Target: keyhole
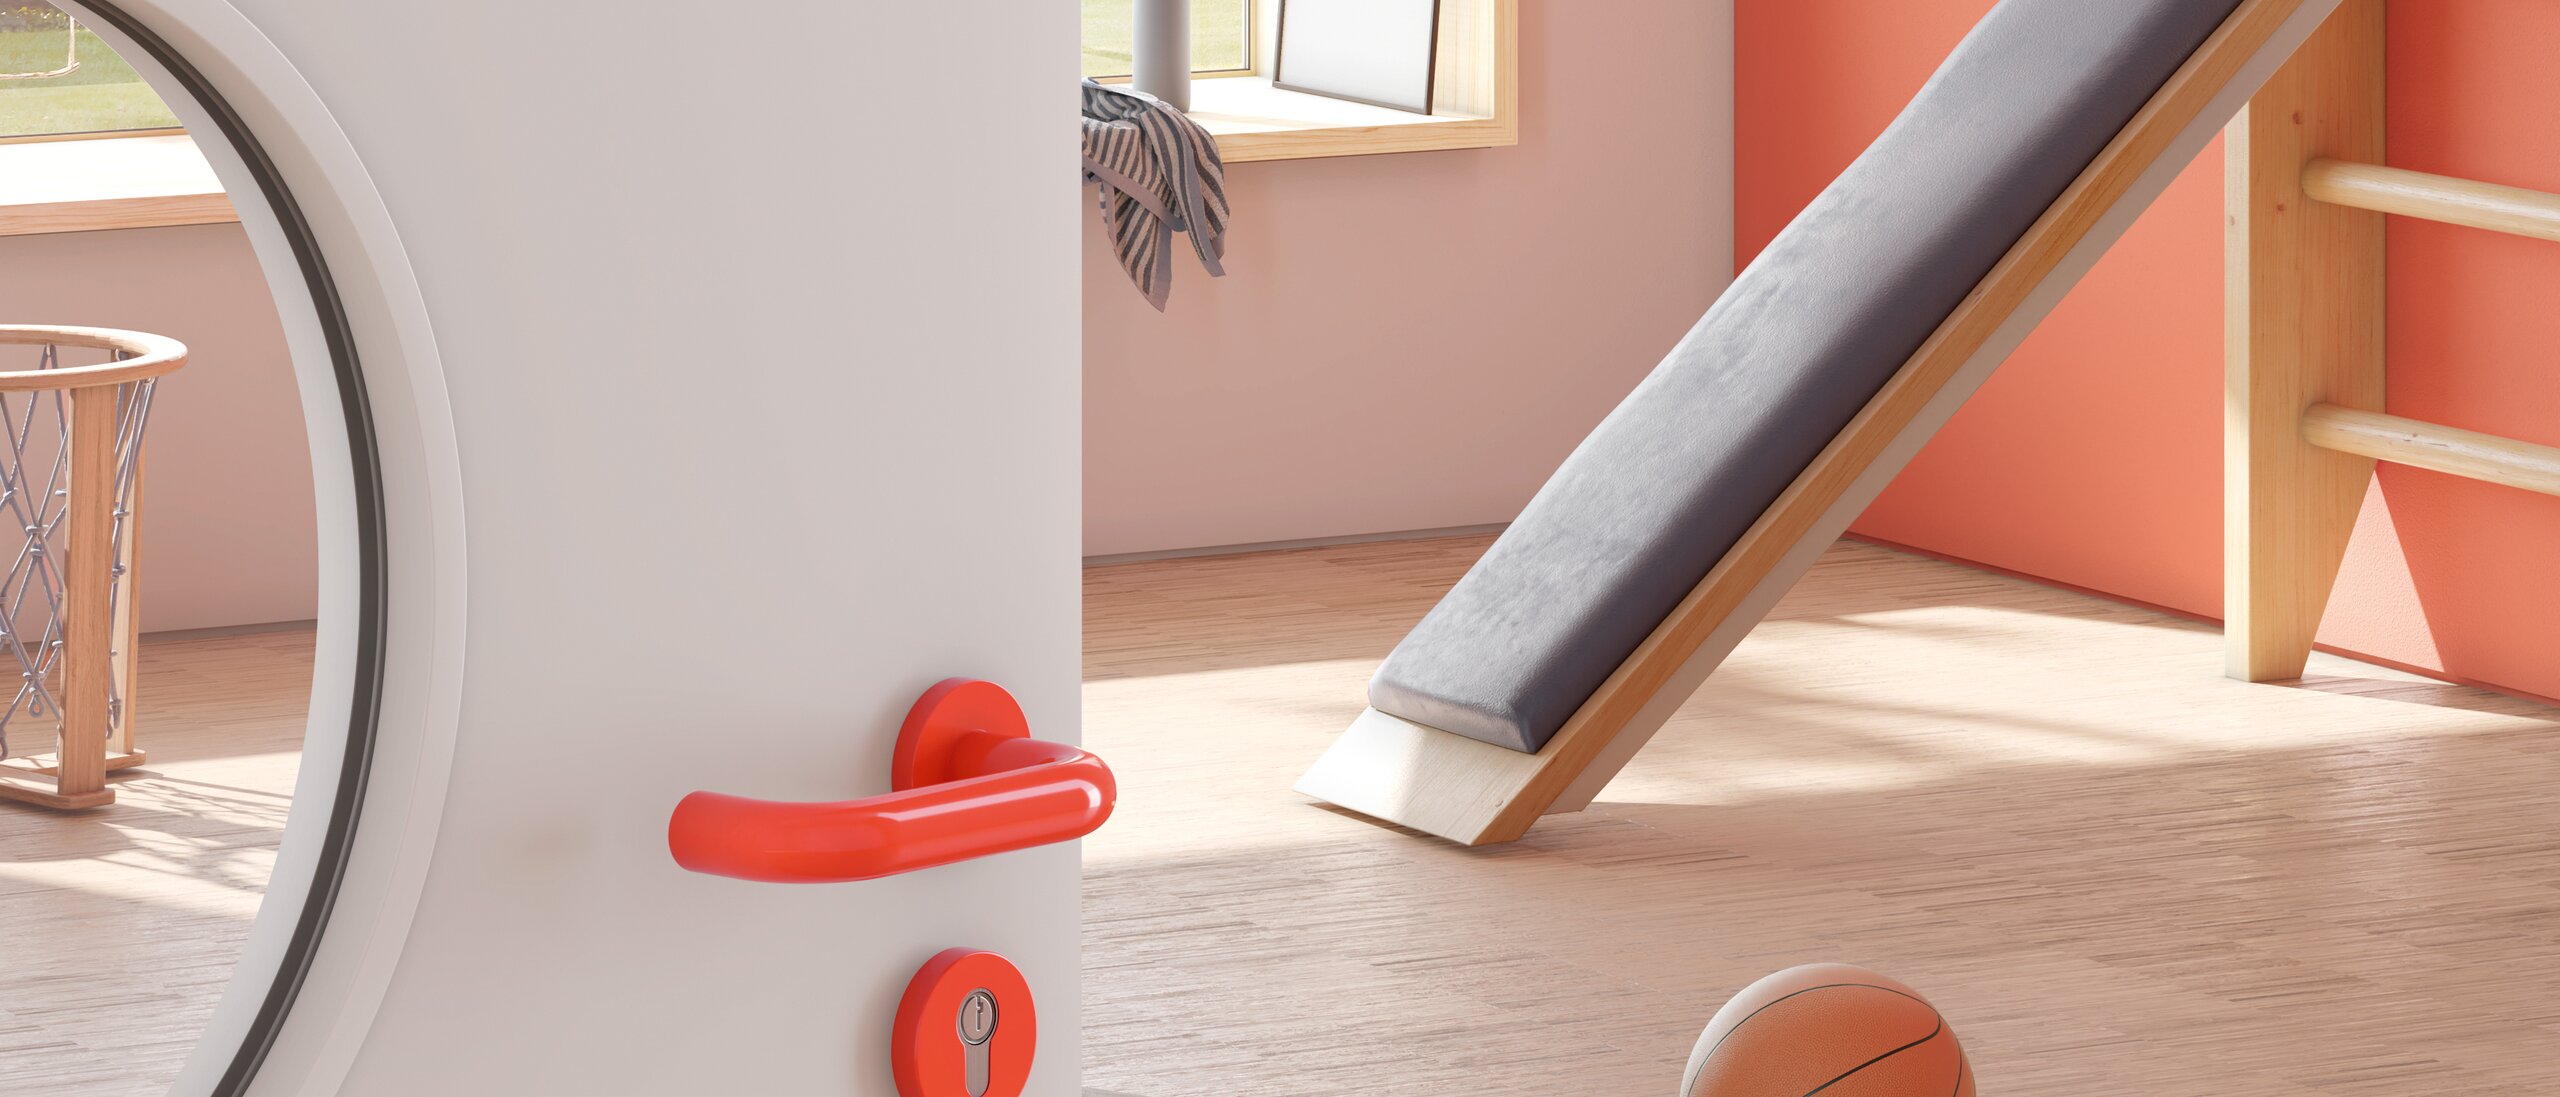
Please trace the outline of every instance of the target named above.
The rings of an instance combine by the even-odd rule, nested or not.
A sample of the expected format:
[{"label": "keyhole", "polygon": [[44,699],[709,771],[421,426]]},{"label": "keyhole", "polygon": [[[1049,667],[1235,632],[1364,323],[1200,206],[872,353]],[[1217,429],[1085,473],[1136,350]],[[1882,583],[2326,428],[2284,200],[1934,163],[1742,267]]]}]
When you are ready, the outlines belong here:
[{"label": "keyhole", "polygon": [[996,1008],[992,995],[982,989],[972,993],[963,1003],[958,1020],[959,1032],[965,1042],[971,1044],[981,1044],[989,1040],[996,1023]]}]

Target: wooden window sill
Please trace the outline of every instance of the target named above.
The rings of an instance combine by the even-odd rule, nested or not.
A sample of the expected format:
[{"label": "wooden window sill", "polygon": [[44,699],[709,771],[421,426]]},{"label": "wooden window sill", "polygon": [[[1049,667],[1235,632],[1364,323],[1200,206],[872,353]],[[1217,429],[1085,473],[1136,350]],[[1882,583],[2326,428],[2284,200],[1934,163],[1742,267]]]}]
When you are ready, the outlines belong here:
[{"label": "wooden window sill", "polygon": [[1218,138],[1221,156],[1227,163],[1506,146],[1518,144],[1516,121],[1510,118],[1448,111],[1428,115],[1278,89],[1263,77],[1201,79],[1193,82],[1191,116]]},{"label": "wooden window sill", "polygon": [[0,144],[0,236],[11,236],[237,222],[238,218],[213,171],[189,136],[170,135]]}]

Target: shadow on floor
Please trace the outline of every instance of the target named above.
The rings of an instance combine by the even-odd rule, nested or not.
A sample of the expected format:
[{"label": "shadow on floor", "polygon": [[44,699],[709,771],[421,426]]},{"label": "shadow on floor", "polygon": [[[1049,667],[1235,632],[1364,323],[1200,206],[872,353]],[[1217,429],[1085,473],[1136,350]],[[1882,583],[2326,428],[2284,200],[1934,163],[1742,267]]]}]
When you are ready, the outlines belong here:
[{"label": "shadow on floor", "polygon": [[2210,628],[1854,544],[1837,550],[1587,813],[1547,818],[1520,843],[1471,851],[1313,806],[1287,788],[1356,708],[1367,670],[1474,553],[1417,548],[1099,569],[1088,605],[1087,741],[1121,773],[1121,813],[1086,843],[1086,1076],[1095,1084],[1167,1097],[1537,1097],[1671,1093],[1696,1031],[1728,994],[1769,971],[1816,959],[1866,963],[1930,992],[1961,1032],[1988,1091],[2196,1093],[2296,1097],[2373,1092],[2560,1093],[2560,885],[2560,728],[2547,708],[2325,658],[2299,689],[2229,683]]}]

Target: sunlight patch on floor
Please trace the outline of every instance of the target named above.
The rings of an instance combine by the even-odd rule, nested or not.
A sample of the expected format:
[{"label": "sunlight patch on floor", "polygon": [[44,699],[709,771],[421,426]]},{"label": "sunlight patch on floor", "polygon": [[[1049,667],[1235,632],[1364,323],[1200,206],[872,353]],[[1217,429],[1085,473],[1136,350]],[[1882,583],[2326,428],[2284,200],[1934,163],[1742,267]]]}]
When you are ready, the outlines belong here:
[{"label": "sunlight patch on floor", "polygon": [[[1769,971],[1812,959],[1864,963],[1921,985],[1959,1024],[1987,1091],[2315,1097],[2371,1092],[2560,1093],[2560,1023],[2546,988],[2560,984],[2560,850],[2548,836],[2560,769],[2553,709],[2321,655],[2304,685],[2247,685],[2222,677],[2219,631],[2150,612],[1855,544],[1838,546],[1585,813],[1546,818],[1520,843],[1470,850],[1312,806],[1289,787],[1357,713],[1375,663],[1482,547],[1455,539],[1113,567],[1089,573],[1085,742],[1121,774],[1120,813],[1086,842],[1085,1074],[1093,1086],[1156,1097],[1506,1097],[1671,1093],[1697,1028],[1732,991]],[[1213,1039],[1168,1038],[1201,1031],[1202,1003],[1216,1004]]]},{"label": "sunlight patch on floor", "polygon": [[[1735,804],[1793,796],[1917,788],[2000,766],[2144,767],[2234,751],[2282,751],[2485,734],[2548,725],[2540,718],[2422,705],[2377,709],[2374,698],[2230,681],[2220,676],[2218,633],[2166,617],[2138,622],[1971,605],[1932,605],[1772,620],[1758,630],[1661,734],[1658,746],[1603,792],[1600,801]],[[1126,797],[1305,805],[1289,787],[1362,705],[1371,659],[1304,659],[1241,667],[1089,680],[1087,743],[1103,753],[1139,728],[1181,728],[1194,759],[1171,772],[1259,773],[1257,787],[1222,780],[1213,794],[1180,780],[1156,789],[1145,771],[1124,771]],[[1091,848],[1097,863],[1192,848],[1187,835],[1120,834]],[[2312,672],[2336,678],[2435,687],[2419,676],[2321,654]],[[1298,827],[1277,827],[1228,836],[1244,848],[1288,846],[1308,840]],[[2071,651],[2074,667],[2092,662],[2116,668],[2106,676],[2038,670],[2058,651]],[[1838,656],[1879,642],[1890,644],[1890,663]]]}]

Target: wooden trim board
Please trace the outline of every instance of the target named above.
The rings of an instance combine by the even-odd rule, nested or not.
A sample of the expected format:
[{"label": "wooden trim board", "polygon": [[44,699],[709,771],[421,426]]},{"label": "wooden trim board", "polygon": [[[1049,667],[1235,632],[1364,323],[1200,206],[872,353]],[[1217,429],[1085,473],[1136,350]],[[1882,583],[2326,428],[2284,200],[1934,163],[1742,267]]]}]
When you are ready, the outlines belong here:
[{"label": "wooden trim board", "polygon": [[1369,816],[1470,845],[1515,841],[1544,813],[1584,807],[1886,484],[2245,102],[2337,5],[2338,0],[2247,0],[2163,87],[2021,239],[1888,384],[1547,744],[1535,755],[1501,748],[1378,713],[1365,711],[1298,783],[1298,791]]},{"label": "wooden trim board", "polygon": [[2314,200],[2304,191],[2306,168],[2323,158],[2372,163],[2383,160],[2384,0],[2349,0],[2231,122],[2226,143],[2225,552],[2226,674],[2250,682],[2300,677],[2374,471],[2371,457],[2314,446],[2303,436],[2303,414],[2317,403],[2378,412],[2384,399],[2384,217],[2378,213]]},{"label": "wooden trim board", "polygon": [[147,137],[184,136],[187,131],[179,126],[50,134],[28,134],[0,137],[0,145],[37,144],[102,140],[116,140]]}]

